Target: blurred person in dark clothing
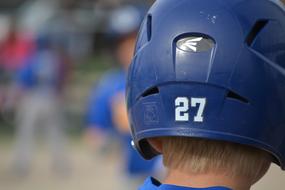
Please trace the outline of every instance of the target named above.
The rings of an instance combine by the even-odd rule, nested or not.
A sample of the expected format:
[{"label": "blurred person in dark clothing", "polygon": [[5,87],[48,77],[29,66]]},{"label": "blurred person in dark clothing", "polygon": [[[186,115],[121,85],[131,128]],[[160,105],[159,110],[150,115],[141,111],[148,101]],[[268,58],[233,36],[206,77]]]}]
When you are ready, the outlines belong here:
[{"label": "blurred person in dark clothing", "polygon": [[[89,140],[95,145],[109,143],[114,135],[118,134],[122,142],[123,160],[124,163],[122,168],[127,177],[131,178],[131,180],[125,180],[131,190],[140,183],[144,175],[153,174],[155,167],[155,161],[144,161],[139,155],[131,146],[131,138],[124,97],[125,90],[126,72],[131,61],[133,55],[137,32],[143,17],[142,11],[138,7],[130,6],[124,6],[114,11],[111,17],[109,32],[114,37],[116,38],[115,53],[114,53],[117,60],[120,65],[120,68],[116,70],[112,70],[106,73],[92,92],[88,103],[87,120],[87,135]],[[125,184],[121,184],[126,188]]]},{"label": "blurred person in dark clothing", "polygon": [[20,99],[17,106],[16,121],[16,125],[17,129],[16,134],[16,149],[14,162],[14,167],[19,174],[27,173],[29,171],[33,156],[33,152],[35,144],[35,134],[39,127],[43,129],[49,143],[51,149],[53,160],[53,166],[56,171],[66,174],[69,168],[68,164],[69,162],[66,152],[66,141],[64,132],[65,120],[63,114],[63,95],[67,74],[68,62],[57,46],[52,43],[48,35],[43,34],[37,39],[35,52],[30,57],[24,67],[20,69],[17,75],[16,84],[21,98]]}]

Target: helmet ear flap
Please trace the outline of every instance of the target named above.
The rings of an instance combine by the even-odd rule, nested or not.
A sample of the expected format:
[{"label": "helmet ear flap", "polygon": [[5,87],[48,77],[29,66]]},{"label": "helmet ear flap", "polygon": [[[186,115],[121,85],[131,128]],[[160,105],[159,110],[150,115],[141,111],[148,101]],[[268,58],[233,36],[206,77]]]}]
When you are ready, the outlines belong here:
[{"label": "helmet ear flap", "polygon": [[138,151],[142,153],[143,157],[148,160],[152,159],[155,156],[161,154],[153,148],[150,144],[147,139],[142,139],[144,140],[139,141],[137,147]]},{"label": "helmet ear flap", "polygon": [[[148,160],[149,160],[156,156],[157,155],[161,154],[160,153],[154,149],[148,141],[147,139],[143,139],[141,140],[137,142],[136,142],[133,140],[131,142],[132,147],[141,154],[142,157]],[[133,135],[135,134],[134,129],[134,127],[131,127],[131,134]],[[132,138],[134,139],[136,138]]]}]

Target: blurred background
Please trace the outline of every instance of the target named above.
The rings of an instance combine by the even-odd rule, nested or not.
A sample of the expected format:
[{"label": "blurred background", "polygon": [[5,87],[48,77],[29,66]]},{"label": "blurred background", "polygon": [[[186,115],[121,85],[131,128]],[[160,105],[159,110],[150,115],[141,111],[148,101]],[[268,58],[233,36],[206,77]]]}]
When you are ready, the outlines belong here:
[{"label": "blurred background", "polygon": [[[0,190],[29,190],[44,189],[63,190],[94,189],[99,188],[103,190],[122,189],[136,189],[143,181],[146,176],[151,175],[161,179],[165,173],[160,157],[152,161],[144,161],[131,147],[129,129],[125,107],[124,97],[126,70],[131,60],[136,36],[145,13],[155,0],[7,0],[0,0],[0,160]],[[254,189],[262,190],[283,188],[284,184],[285,174],[274,165],[269,174]]]}]

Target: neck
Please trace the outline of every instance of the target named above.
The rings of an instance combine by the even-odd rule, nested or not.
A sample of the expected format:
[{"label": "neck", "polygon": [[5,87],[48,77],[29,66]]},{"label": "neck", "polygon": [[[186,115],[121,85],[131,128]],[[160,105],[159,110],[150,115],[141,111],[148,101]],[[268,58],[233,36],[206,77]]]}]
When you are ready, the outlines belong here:
[{"label": "neck", "polygon": [[244,177],[233,177],[226,175],[222,173],[218,173],[212,172],[214,173],[200,174],[190,174],[175,170],[170,170],[168,174],[168,175],[164,181],[164,184],[168,184],[180,186],[196,188],[219,187],[225,187],[229,188],[233,190],[249,190],[251,186],[251,184],[249,180]]}]

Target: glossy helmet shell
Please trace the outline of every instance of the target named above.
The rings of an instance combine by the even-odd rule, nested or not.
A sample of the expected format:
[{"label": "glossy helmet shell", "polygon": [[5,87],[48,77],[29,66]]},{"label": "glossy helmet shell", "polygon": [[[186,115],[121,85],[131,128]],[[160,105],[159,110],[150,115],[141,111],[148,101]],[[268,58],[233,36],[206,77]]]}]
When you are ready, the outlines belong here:
[{"label": "glossy helmet shell", "polygon": [[[283,8],[275,2],[267,0],[182,0],[178,1],[170,0],[158,0],[149,11],[142,25],[138,39],[134,58],[129,70],[127,86],[127,106],[135,146],[146,159],[150,159],[158,154],[151,146],[146,139],[154,137],[174,136],[202,138],[238,143],[258,148],[267,151],[274,157],[274,161],[284,169],[285,159],[285,13]],[[179,116],[188,116],[187,118],[177,119],[177,111]],[[177,98],[183,98],[185,102],[176,102]],[[201,108],[201,99],[205,105]],[[195,100],[200,100],[200,104]]]}]

